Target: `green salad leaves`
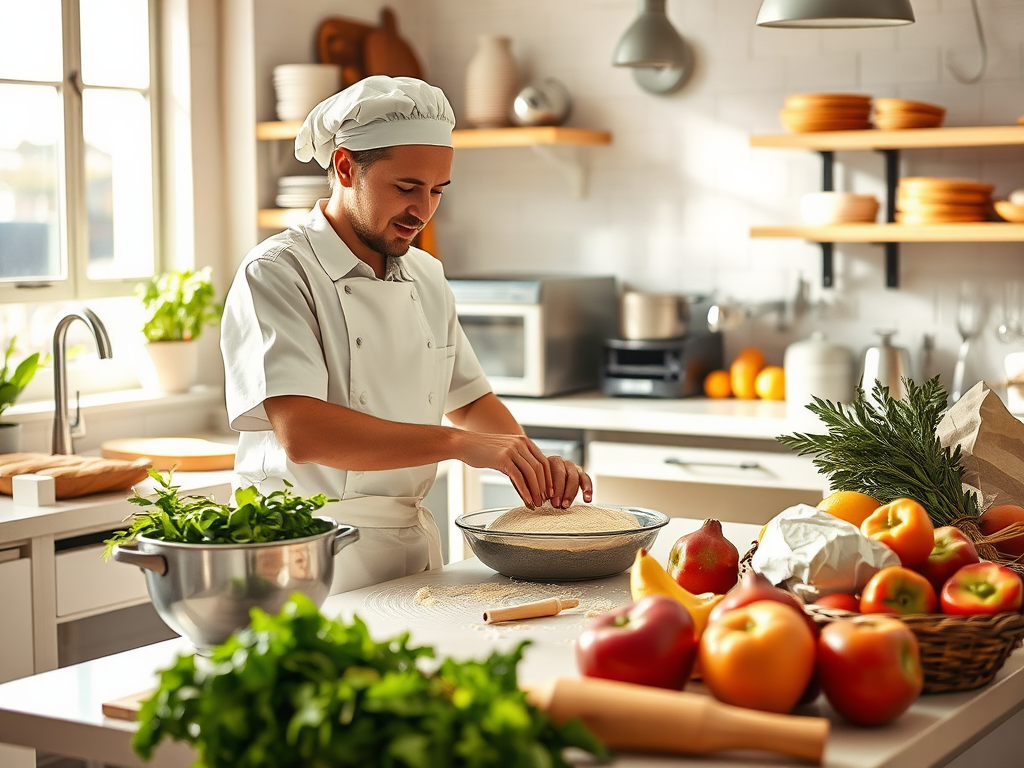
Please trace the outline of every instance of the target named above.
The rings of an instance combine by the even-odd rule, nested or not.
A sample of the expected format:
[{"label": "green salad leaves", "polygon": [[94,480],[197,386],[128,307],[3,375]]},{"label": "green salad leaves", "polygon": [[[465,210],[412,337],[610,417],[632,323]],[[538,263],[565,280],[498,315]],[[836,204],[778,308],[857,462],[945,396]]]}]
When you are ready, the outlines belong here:
[{"label": "green salad leaves", "polygon": [[408,633],[377,643],[357,616],[349,624],[323,617],[309,599],[296,593],[275,617],[254,608],[251,625],[215,648],[210,659],[184,655],[160,674],[159,688],[143,704],[132,748],[146,761],[164,737],[192,743],[200,756],[194,768],[336,768],[376,766],[383,768],[569,768],[561,750],[576,746],[605,760],[606,750],[578,720],[557,727],[543,712],[529,703],[517,685],[516,668],[527,642],[521,643],[508,653],[493,652],[485,661],[431,661],[432,673],[423,670],[435,654],[431,647],[410,647]]},{"label": "green salad leaves", "polygon": [[138,534],[164,541],[209,544],[243,544],[290,540],[323,533],[328,529],[324,521],[316,519],[312,514],[333,500],[321,493],[307,498],[294,496],[287,481],[284,489],[263,496],[254,486],[235,490],[235,507],[219,504],[211,498],[196,496],[178,497],[178,486],[171,485],[172,473],[165,477],[151,469],[149,475],[157,481],[155,501],[142,496],[136,491],[127,501],[144,509],[132,515],[130,529],[116,532],[105,544],[104,560],[111,557],[114,545],[130,544]]}]

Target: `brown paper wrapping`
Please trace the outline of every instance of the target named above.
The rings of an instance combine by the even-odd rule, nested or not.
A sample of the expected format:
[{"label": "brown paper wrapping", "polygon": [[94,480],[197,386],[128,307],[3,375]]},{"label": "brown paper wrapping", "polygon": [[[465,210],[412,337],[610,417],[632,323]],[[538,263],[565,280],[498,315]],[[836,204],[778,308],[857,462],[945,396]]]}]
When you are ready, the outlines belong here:
[{"label": "brown paper wrapping", "polygon": [[980,492],[979,508],[983,510],[995,504],[1015,504],[1024,506],[1024,424],[1011,414],[998,396],[983,382],[979,382],[948,410],[938,425],[936,433],[943,447],[961,446],[961,464],[964,468],[963,483]]}]

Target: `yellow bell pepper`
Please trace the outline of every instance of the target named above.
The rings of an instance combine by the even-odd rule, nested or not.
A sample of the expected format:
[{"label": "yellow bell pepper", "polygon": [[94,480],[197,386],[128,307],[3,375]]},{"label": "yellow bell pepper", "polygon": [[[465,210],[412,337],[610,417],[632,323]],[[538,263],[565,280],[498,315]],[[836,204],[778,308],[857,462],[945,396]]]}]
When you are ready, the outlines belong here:
[{"label": "yellow bell pepper", "polygon": [[712,610],[725,596],[708,592],[696,595],[680,586],[657,560],[644,549],[640,549],[631,568],[630,577],[631,598],[635,601],[647,595],[665,595],[673,598],[683,605],[690,614],[693,621],[696,637],[699,639],[708,623],[708,617]]}]

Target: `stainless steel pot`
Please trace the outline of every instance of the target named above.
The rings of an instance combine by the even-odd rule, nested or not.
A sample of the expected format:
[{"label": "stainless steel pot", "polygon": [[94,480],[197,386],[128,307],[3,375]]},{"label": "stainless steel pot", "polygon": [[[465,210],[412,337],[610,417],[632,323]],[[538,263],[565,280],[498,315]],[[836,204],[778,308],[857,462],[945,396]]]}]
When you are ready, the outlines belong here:
[{"label": "stainless steel pot", "polygon": [[890,343],[894,331],[875,331],[880,337],[880,344],[869,348],[865,351],[863,369],[860,385],[869,401],[874,402],[874,398],[871,393],[876,380],[889,389],[890,396],[895,400],[902,400],[907,394],[904,378],[913,378],[910,368],[909,352],[904,348],[895,346]]},{"label": "stainless steel pot", "polygon": [[269,613],[276,613],[292,593],[298,591],[309,597],[319,607],[328,596],[334,574],[334,556],[346,546],[358,540],[359,530],[326,517],[318,517],[331,527],[323,533],[304,538],[278,542],[234,545],[166,542],[139,535],[134,546],[113,548],[115,561],[138,566],[144,570],[149,594],[160,617],[172,629],[189,639],[201,654],[223,642],[234,632],[248,625],[250,608],[258,607]]},{"label": "stainless steel pot", "polygon": [[620,338],[628,340],[650,340],[679,338],[687,335],[691,330],[691,322],[703,323],[706,315],[706,309],[696,309],[709,301],[706,297],[678,295],[672,294],[654,294],[632,291],[622,293],[620,301]]}]

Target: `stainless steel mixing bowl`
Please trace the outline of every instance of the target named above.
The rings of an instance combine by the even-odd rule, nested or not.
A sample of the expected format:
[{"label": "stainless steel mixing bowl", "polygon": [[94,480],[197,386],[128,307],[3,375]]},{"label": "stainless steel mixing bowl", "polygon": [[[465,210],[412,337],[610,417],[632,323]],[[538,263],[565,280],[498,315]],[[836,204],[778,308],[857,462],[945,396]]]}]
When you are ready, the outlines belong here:
[{"label": "stainless steel mixing bowl", "polygon": [[571,581],[600,578],[618,574],[630,567],[639,548],[650,548],[662,527],[668,523],[668,517],[662,513],[644,508],[604,506],[608,509],[620,510],[636,517],[637,528],[620,531],[584,533],[521,533],[489,530],[489,525],[509,508],[490,509],[458,516],[454,522],[462,530],[474,553],[482,562],[505,576],[531,581]]},{"label": "stainless steel mixing bowl", "polygon": [[135,546],[114,547],[113,556],[116,561],[138,566],[144,570],[149,593],[157,613],[171,629],[185,637],[202,653],[223,642],[234,632],[249,625],[249,610],[256,606],[269,613],[277,613],[290,595],[297,591],[309,597],[319,607],[327,597],[333,580],[335,555],[360,537],[358,529],[325,517],[318,517],[328,527],[322,534],[279,542],[234,545],[167,542],[143,536],[137,537]]}]

